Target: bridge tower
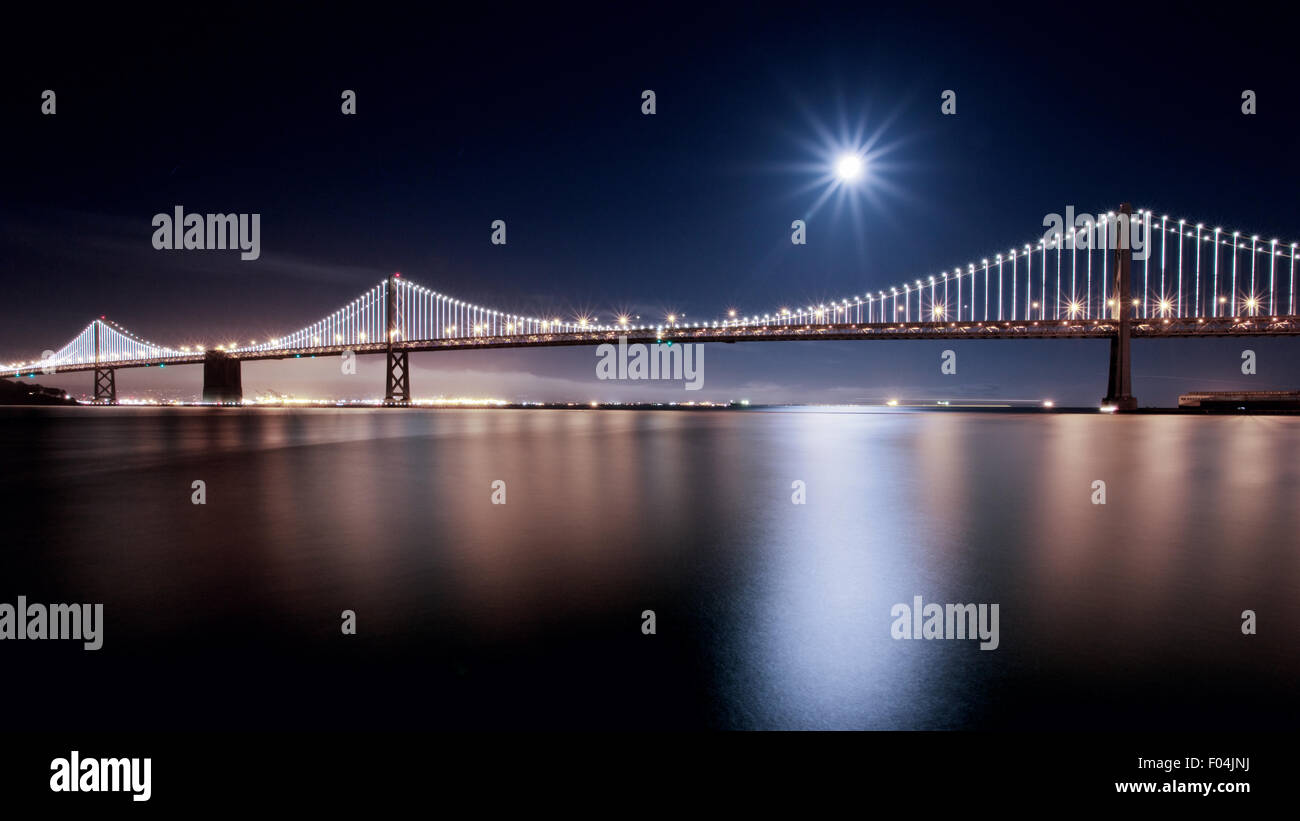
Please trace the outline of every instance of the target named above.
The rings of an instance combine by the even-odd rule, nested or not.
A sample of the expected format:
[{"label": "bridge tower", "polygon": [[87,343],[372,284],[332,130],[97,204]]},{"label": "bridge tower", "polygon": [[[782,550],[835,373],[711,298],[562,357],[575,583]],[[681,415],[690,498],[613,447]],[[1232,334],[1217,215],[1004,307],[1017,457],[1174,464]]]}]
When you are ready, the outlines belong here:
[{"label": "bridge tower", "polygon": [[1130,280],[1131,254],[1132,208],[1130,203],[1123,203],[1120,209],[1120,218],[1116,227],[1116,245],[1114,259],[1114,284],[1115,304],[1112,318],[1118,321],[1115,335],[1111,338],[1108,387],[1107,395],[1103,400],[1103,405],[1112,406],[1118,411],[1133,411],[1137,409],[1137,399],[1132,395],[1131,380],[1131,306],[1132,294]]},{"label": "bridge tower", "polygon": [[94,399],[95,403],[117,404],[115,381],[115,369],[110,367],[102,368],[99,365],[101,354],[101,320],[94,320],[93,327],[95,357],[94,380]]},{"label": "bridge tower", "polygon": [[384,403],[388,405],[407,405],[410,401],[409,370],[409,353],[406,349],[394,350],[400,329],[399,280],[399,274],[394,274],[386,280],[384,293],[385,299],[387,332],[386,383]]}]

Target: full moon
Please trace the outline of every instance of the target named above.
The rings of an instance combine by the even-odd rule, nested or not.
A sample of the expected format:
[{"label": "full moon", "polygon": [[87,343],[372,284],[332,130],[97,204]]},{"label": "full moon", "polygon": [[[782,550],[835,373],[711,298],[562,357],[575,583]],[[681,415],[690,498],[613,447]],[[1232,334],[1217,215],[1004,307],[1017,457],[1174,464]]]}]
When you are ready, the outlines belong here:
[{"label": "full moon", "polygon": [[835,167],[835,173],[838,178],[845,181],[851,181],[856,179],[862,174],[863,168],[863,164],[862,160],[859,156],[851,154],[842,155],[836,162]]}]

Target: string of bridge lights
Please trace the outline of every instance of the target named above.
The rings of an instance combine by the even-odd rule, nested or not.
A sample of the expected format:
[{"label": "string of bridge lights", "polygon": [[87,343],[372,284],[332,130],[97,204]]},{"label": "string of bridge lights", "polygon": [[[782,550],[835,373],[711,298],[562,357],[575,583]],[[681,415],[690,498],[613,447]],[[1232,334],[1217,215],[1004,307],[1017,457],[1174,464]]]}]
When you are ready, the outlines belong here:
[{"label": "string of bridge lights", "polygon": [[[1113,211],[1068,232],[1064,238],[1060,233],[954,269],[886,289],[799,308],[783,307],[772,313],[739,317],[731,310],[722,327],[845,323],[974,322],[1063,319],[1104,319],[1106,308],[1114,306],[1114,295],[1106,296],[1111,268],[1108,250],[1118,218]],[[1144,253],[1132,262],[1131,281],[1141,283],[1142,295],[1133,301],[1135,319],[1279,314],[1278,259],[1286,261],[1285,313],[1295,315],[1295,264],[1300,243],[1283,243],[1195,222],[1141,210],[1133,214],[1133,224],[1147,231]],[[1230,265],[1220,265],[1223,247],[1234,249]],[[1102,235],[1100,243],[1090,240],[1081,248],[1080,240],[1099,229]],[[1249,253],[1249,270],[1238,262],[1239,253]],[[1169,253],[1171,235],[1179,239],[1174,255]],[[1258,264],[1261,254],[1268,254],[1267,272]],[[1053,282],[1056,300],[1044,298]],[[1025,288],[1020,289],[1020,268],[1025,268]],[[1069,277],[1069,297],[1064,299],[1064,278]],[[1207,244],[1217,252],[1211,255],[1200,252]],[[1160,240],[1158,250],[1153,248],[1152,233]],[[1101,254],[1100,266],[1093,263],[1094,252]],[[1037,299],[1034,292],[1034,273],[1038,273]],[[923,299],[929,291],[928,318]],[[1220,293],[1220,282],[1228,287],[1228,294]],[[1260,291],[1266,275],[1268,289]],[[1185,252],[1189,240],[1194,250]],[[1063,259],[1070,253],[1068,269]]]},{"label": "string of bridge lights", "polygon": [[[61,348],[50,355],[31,362],[5,364],[0,367],[4,372],[13,371],[15,376],[33,368],[46,369],[72,365],[93,364],[100,362],[127,362],[140,359],[163,359],[184,355],[182,351],[145,340],[113,321],[101,316],[89,324]],[[97,351],[96,346],[96,330],[100,332]]]},{"label": "string of bridge lights", "polygon": [[[583,316],[568,320],[517,315],[461,300],[395,276],[396,324],[388,329],[386,279],[333,313],[286,336],[215,346],[217,351],[239,354],[387,344],[389,337],[407,342],[618,331],[649,331],[821,324],[938,322],[943,323],[1104,319],[1113,302],[1109,250],[1119,218],[1113,211],[1071,228],[1064,237],[1059,233],[957,268],[871,293],[798,308],[783,307],[772,313],[739,316],[731,309],[723,319],[691,323],[671,312],[658,324],[636,324],[633,317],[621,313],[611,325]],[[1260,236],[1139,210],[1133,214],[1132,225],[1146,232],[1140,259],[1135,249],[1130,281],[1141,286],[1141,296],[1133,298],[1134,318],[1276,316],[1279,308],[1279,276],[1286,276],[1286,315],[1296,315],[1295,264],[1300,251],[1296,242],[1263,241]],[[209,350],[201,345],[175,348],[151,343],[101,316],[49,358],[0,366],[0,370],[18,375],[35,368],[195,357]],[[1232,249],[1228,265],[1222,261],[1224,247]],[[1261,254],[1267,254],[1267,266],[1260,265]],[[95,347],[97,327],[104,332]],[[1171,255],[1170,237],[1178,239]],[[1100,228],[1100,242],[1090,236]]]}]

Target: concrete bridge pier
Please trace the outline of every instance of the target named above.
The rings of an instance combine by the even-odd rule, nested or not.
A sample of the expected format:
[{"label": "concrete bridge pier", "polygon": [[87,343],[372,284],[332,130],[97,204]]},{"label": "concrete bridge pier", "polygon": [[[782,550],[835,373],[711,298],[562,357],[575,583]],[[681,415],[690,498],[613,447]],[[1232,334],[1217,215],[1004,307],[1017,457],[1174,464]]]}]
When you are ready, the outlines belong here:
[{"label": "concrete bridge pier", "polygon": [[206,403],[233,403],[237,404],[242,402],[242,381],[240,360],[220,351],[206,351],[204,358],[204,379],[202,401]]}]

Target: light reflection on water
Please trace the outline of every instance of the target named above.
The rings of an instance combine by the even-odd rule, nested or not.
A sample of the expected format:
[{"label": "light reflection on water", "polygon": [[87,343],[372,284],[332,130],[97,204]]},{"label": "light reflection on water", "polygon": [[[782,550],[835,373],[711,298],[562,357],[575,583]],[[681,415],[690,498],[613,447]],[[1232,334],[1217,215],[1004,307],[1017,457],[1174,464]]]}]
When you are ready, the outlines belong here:
[{"label": "light reflection on water", "polygon": [[[89,674],[118,699],[123,711],[97,717],[104,727],[488,726],[830,728],[1177,728],[1194,715],[1200,727],[1300,727],[1291,692],[1297,673],[1300,418],[1059,415],[1001,413],[628,411],[56,409],[1,411],[9,539],[0,561],[0,599],[105,602],[108,638],[98,656],[31,641],[0,648],[31,672],[23,691],[37,717]],[[999,602],[1001,647],[984,653],[969,641],[892,641],[890,607],[916,595],[928,602]],[[339,636],[339,612],[358,613],[359,636]],[[1260,635],[1241,636],[1240,612],[1259,613]],[[640,613],[656,610],[658,635],[640,635]],[[189,504],[194,479],[207,482],[207,506]],[[507,505],[491,505],[491,483],[507,482]],[[1090,503],[1097,479],[1107,482],[1107,505]],[[364,709],[335,709],[340,687]],[[792,504],[793,481],[806,484],[807,504]]]}]

